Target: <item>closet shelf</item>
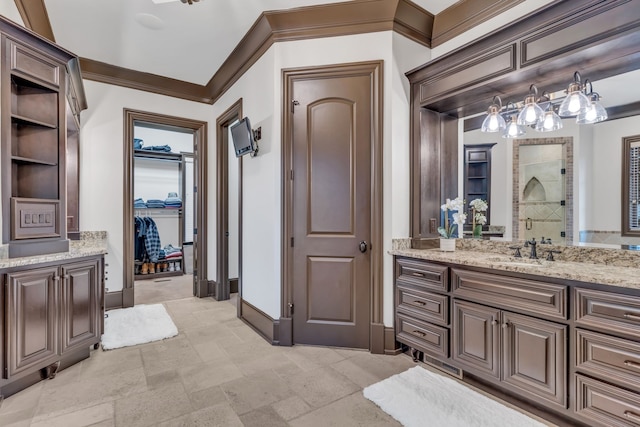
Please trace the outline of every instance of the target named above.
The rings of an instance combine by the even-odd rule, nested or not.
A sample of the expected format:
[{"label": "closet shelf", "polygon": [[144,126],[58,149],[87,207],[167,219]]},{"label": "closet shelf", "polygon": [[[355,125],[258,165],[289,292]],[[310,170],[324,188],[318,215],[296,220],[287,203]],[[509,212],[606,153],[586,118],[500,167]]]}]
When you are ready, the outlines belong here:
[{"label": "closet shelf", "polygon": [[57,129],[58,125],[37,120],[24,116],[16,114],[12,114],[11,117],[13,122],[19,123],[25,125],[37,126],[44,127],[52,129]]},{"label": "closet shelf", "polygon": [[182,162],[183,158],[183,155],[179,153],[166,152],[146,150],[140,150],[136,149],[134,152],[134,158],[146,159],[161,160],[169,161]]},{"label": "closet shelf", "polygon": [[25,164],[33,164],[49,166],[57,166],[57,163],[53,162],[49,162],[43,161],[37,159],[18,156],[11,156],[12,161],[16,163]]}]

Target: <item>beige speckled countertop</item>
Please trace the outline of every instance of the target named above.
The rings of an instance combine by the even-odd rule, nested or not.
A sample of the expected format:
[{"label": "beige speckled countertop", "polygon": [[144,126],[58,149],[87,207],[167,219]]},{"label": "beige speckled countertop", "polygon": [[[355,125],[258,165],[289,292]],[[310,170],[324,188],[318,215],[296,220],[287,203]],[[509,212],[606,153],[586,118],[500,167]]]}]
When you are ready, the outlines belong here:
[{"label": "beige speckled countertop", "polygon": [[[507,271],[586,282],[636,289],[640,289],[640,268],[633,266],[610,265],[605,263],[568,261],[564,260],[548,261],[542,259],[532,260],[527,258],[528,250],[522,249],[523,258],[515,258],[510,255],[487,250],[457,249],[453,252],[443,252],[438,249],[412,249],[398,245],[394,245],[394,249],[389,252],[393,255],[402,256],[454,264],[487,268],[498,270]],[[604,253],[604,257],[612,257],[611,253]]]},{"label": "beige speckled countertop", "polygon": [[34,256],[14,258],[0,257],[0,269],[39,264],[57,261],[71,260],[77,258],[103,254],[107,253],[107,241],[106,232],[81,232],[81,240],[71,240],[69,251],[65,252]]}]

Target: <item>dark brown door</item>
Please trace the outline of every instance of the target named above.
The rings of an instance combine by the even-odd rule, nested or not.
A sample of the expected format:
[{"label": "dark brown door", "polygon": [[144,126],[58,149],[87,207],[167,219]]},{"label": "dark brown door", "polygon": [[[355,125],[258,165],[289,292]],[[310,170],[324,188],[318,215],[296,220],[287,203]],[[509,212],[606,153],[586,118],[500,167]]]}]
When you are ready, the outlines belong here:
[{"label": "dark brown door", "polygon": [[499,321],[500,311],[493,308],[461,301],[454,301],[453,336],[453,358],[460,363],[495,377],[499,379],[500,371],[500,344]]},{"label": "dark brown door", "polygon": [[371,185],[372,100],[370,75],[352,76],[318,77],[294,81],[292,94],[294,98],[292,163],[293,167],[293,209],[292,288],[294,305],[293,324],[293,343],[300,343],[361,348],[369,348],[370,299]]},{"label": "dark brown door", "polygon": [[31,370],[45,367],[57,360],[58,347],[57,330],[58,325],[56,308],[58,299],[58,267],[49,267],[7,274],[7,301],[8,307],[7,324],[8,378],[25,370]]},{"label": "dark brown door", "polygon": [[63,303],[62,312],[62,354],[68,350],[83,346],[88,346],[99,341],[100,329],[99,296],[99,260],[94,260],[62,266],[62,299]]},{"label": "dark brown door", "polygon": [[567,373],[566,368],[566,326],[530,317],[507,312],[503,312],[503,342],[504,347],[503,381],[521,390],[543,398],[566,408],[566,397],[565,386]]}]

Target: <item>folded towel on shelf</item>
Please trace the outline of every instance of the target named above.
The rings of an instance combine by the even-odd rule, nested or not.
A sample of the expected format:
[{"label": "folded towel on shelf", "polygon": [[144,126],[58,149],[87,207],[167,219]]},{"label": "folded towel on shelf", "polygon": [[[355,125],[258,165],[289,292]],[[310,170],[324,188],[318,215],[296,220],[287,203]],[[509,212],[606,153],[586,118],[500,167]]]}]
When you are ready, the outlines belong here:
[{"label": "folded towel on shelf", "polygon": [[134,209],[140,209],[147,208],[147,205],[142,198],[136,198],[134,201]]},{"label": "folded towel on shelf", "polygon": [[164,202],[163,200],[155,199],[148,199],[146,203],[148,208],[164,208],[165,206]]},{"label": "folded towel on shelf", "polygon": [[178,208],[182,207],[182,202],[181,198],[179,198],[177,193],[173,192],[169,192],[167,197],[164,201],[165,205],[165,207],[170,208]]},{"label": "folded towel on shelf", "polygon": [[142,149],[143,145],[144,144],[142,139],[138,138],[134,138],[134,149]]},{"label": "folded towel on shelf", "polygon": [[168,145],[163,145],[161,146],[156,146],[142,147],[142,150],[154,151],[159,152],[171,152],[171,147]]}]

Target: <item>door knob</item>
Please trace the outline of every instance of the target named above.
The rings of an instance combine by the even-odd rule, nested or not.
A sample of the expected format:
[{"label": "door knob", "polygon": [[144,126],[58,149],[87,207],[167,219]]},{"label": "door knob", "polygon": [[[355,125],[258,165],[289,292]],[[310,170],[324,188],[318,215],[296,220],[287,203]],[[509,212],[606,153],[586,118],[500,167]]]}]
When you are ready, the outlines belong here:
[{"label": "door knob", "polygon": [[361,253],[365,253],[367,250],[367,242],[365,241],[361,241],[359,244],[359,249]]}]

